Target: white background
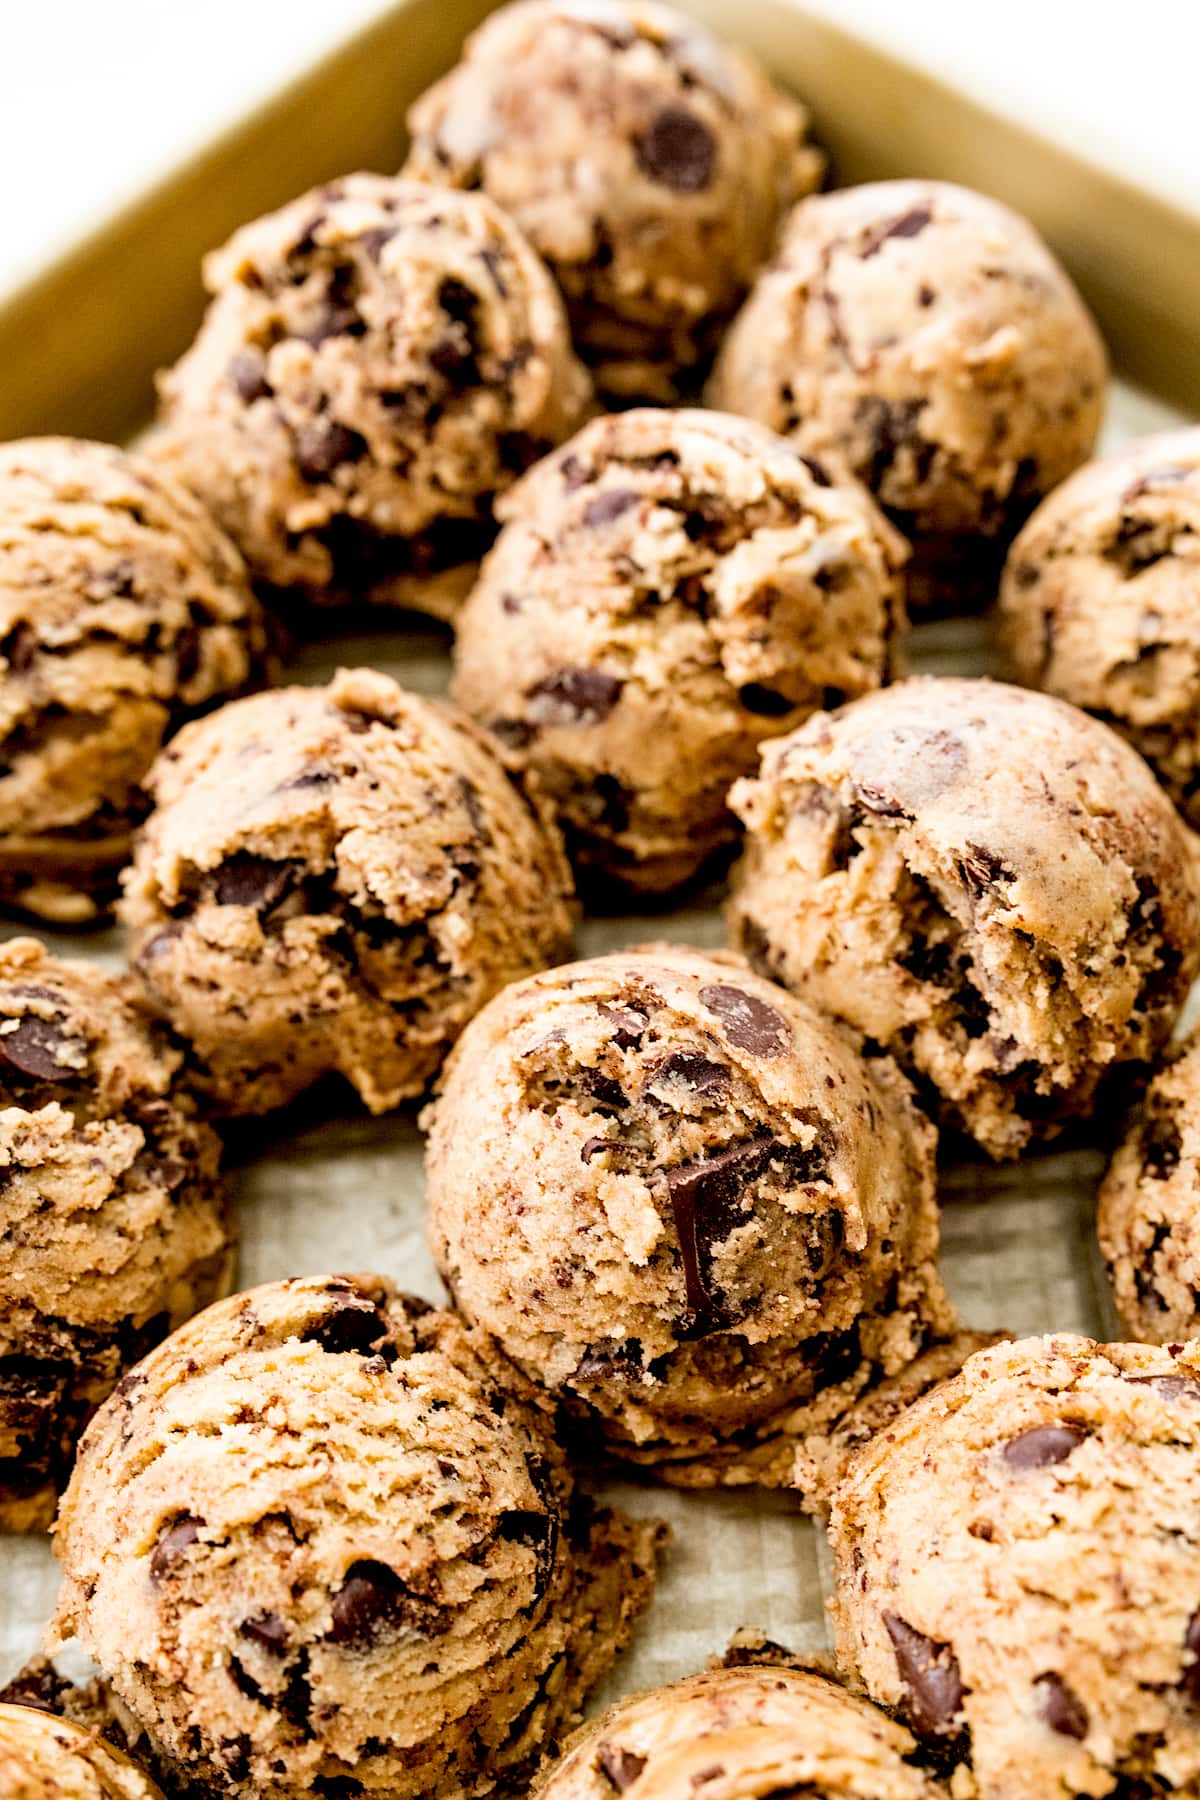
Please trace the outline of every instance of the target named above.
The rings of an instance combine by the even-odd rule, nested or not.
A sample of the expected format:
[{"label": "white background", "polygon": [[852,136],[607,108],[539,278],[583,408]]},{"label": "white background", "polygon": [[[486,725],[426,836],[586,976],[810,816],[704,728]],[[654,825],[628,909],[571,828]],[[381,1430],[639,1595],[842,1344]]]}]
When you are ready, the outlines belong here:
[{"label": "white background", "polygon": [[[0,239],[0,291],[20,279],[206,140],[213,132],[366,20],[386,10],[386,0],[0,0],[0,163],[6,192]],[[979,98],[1042,128],[1072,147],[1200,211],[1200,0],[956,0],[807,0],[808,5],[951,78]]]}]

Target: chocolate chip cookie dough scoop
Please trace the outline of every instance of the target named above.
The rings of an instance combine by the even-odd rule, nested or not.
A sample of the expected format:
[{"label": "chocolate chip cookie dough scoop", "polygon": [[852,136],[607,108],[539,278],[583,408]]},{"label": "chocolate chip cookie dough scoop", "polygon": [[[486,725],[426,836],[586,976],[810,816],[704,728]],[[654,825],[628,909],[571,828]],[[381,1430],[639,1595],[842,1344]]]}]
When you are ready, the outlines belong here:
[{"label": "chocolate chip cookie dough scoop", "polygon": [[0,1792],[9,1800],[164,1800],[160,1790],[131,1760],[91,1730],[31,1707],[0,1703]]},{"label": "chocolate chip cookie dough scoop", "polygon": [[764,1800],[770,1795],[803,1793],[807,1800],[937,1800],[945,1791],[910,1761],[918,1746],[905,1728],[873,1706],[853,1696],[828,1674],[784,1661],[749,1661],[708,1671],[621,1702],[582,1731],[534,1789],[533,1800],[612,1800],[615,1792],[640,1800]]},{"label": "chocolate chip cookie dough scoop", "polygon": [[105,445],[60,437],[0,444],[0,905],[62,924],[86,923],[112,906],[133,830],[146,808],[140,784],[164,740],[182,720],[215,702],[263,683],[270,666],[265,622],[234,547],[191,497],[147,460]]},{"label": "chocolate chip cookie dough scoop", "polygon": [[400,1295],[376,1277],[328,1277],[272,1283],[214,1306],[151,1355],[93,1421],[63,1505],[56,1541],[65,1576],[52,1637],[79,1636],[149,1738],[167,1775],[232,1799],[482,1794],[527,1772],[625,1642],[633,1619],[649,1601],[661,1526],[572,1505],[571,1480],[545,1411],[525,1383],[456,1318]]},{"label": "chocolate chip cookie dough scoop", "polygon": [[419,100],[408,115],[413,143],[404,173],[457,188],[480,188],[511,214],[549,265],[565,295],[577,346],[609,399],[669,401],[695,382],[725,323],[768,255],[786,207],[819,184],[824,158],[806,142],[807,112],[773,86],[758,63],[671,8],[633,0],[526,0],[499,9],[468,41],[462,62]]},{"label": "chocolate chip cookie dough scoop", "polygon": [[961,1373],[910,1408],[861,1451],[835,1498],[830,1531],[837,1577],[833,1611],[839,1661],[879,1704],[898,1709],[941,1760],[958,1768],[952,1789],[990,1800],[1141,1794],[1194,1796],[1200,1789],[1200,1359],[1196,1345],[1172,1352],[1135,1344],[1102,1345],[1068,1334],[1000,1346],[969,1359]]},{"label": "chocolate chip cookie dough scoop", "polygon": [[200,1120],[180,1081],[181,1057],[139,1007],[130,989],[90,965],[56,959],[30,939],[0,945],[0,1529],[47,1529],[85,1422],[127,1369],[173,1327],[228,1289],[232,1260],[231,1228],[218,1175],[220,1144],[214,1132]]},{"label": "chocolate chip cookie dough scoop", "polygon": [[236,540],[256,577],[284,608],[364,602],[413,607],[449,617],[471,581],[475,561],[492,534],[491,499],[579,423],[590,400],[590,382],[571,352],[562,304],[549,275],[518,229],[489,199],[373,175],[352,175],[314,191],[243,228],[204,264],[205,281],[213,298],[195,345],[160,382],[164,428],[156,452],[191,486]]},{"label": "chocolate chip cookie dough scoop", "polygon": [[1027,221],[987,197],[947,183],[890,180],[803,201],[787,223],[779,255],[762,276],[724,341],[709,390],[710,404],[759,419],[819,455],[839,453],[913,543],[909,605],[960,611],[993,598],[1005,547],[1038,501],[1092,453],[1101,426],[1107,375],[1106,353],[1090,315],[1068,277]]},{"label": "chocolate chip cookie dough scoop", "polygon": [[427,1161],[431,1248],[458,1307],[497,1340],[514,1362],[590,1423],[609,1451],[684,1485],[790,1482],[798,1443],[839,1419],[873,1382],[902,1368],[954,1323],[937,1271],[932,1132],[888,1058],[864,1063],[849,1037],[733,959],[664,946],[572,964],[509,987],[470,1025],[449,1065],[429,1122]]},{"label": "chocolate chip cookie dough scoop", "polygon": [[665,891],[689,877],[736,832],[726,794],[733,779],[753,768],[759,743],[800,723],[811,711],[874,688],[897,672],[905,623],[902,570],[905,547],[861,488],[751,422],[699,410],[640,409],[595,420],[500,502],[506,524],[459,621],[455,697],[538,775],[559,816],[578,865],[642,891]]},{"label": "chocolate chip cookie dough scoop", "polygon": [[732,940],[760,968],[892,1052],[943,1121],[969,1133],[994,1158],[1011,1156],[1093,1109],[1107,1079],[1152,1061],[1168,1037],[1200,963],[1200,874],[1196,841],[1139,757],[1109,727],[1056,699],[986,680],[912,680],[814,719],[764,750],[760,776],[736,785],[731,803],[748,828],[729,913]]},{"label": "chocolate chip cookie dough scoop", "polygon": [[147,778],[155,807],[139,837],[122,907],[134,969],[149,1000],[191,1049],[195,1084],[229,1115],[262,1112],[283,1105],[325,1074],[342,1076],[372,1111],[384,1111],[422,1091],[466,1021],[504,983],[567,954],[574,920],[570,873],[557,832],[535,792],[506,767],[492,739],[452,709],[409,693],[381,673],[342,670],[328,687],[281,689],[225,708],[182,733]]}]

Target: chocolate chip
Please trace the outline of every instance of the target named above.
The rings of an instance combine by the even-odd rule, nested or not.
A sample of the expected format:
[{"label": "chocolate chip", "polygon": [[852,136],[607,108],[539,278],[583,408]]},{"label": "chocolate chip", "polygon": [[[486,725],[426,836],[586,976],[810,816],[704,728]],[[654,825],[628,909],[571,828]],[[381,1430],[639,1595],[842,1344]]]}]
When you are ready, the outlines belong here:
[{"label": "chocolate chip", "polygon": [[261,351],[252,347],[246,347],[235,353],[227,366],[227,377],[242,401],[248,405],[272,391],[266,376],[266,361]]},{"label": "chocolate chip", "polygon": [[1185,1664],[1179,1683],[1180,1688],[1194,1705],[1200,1706],[1200,1608],[1190,1616],[1184,1637],[1184,1650],[1189,1659]]},{"label": "chocolate chip", "polygon": [[1144,1385],[1155,1389],[1163,1398],[1173,1401],[1183,1399],[1200,1401],[1200,1381],[1183,1375],[1165,1374],[1161,1375],[1129,1376],[1125,1378],[1131,1385]]},{"label": "chocolate chip", "polygon": [[878,254],[884,243],[892,239],[916,238],[932,221],[932,210],[927,207],[917,207],[873,229],[868,236],[860,255],[860,260],[867,260]]},{"label": "chocolate chip", "polygon": [[618,1792],[625,1792],[636,1782],[646,1765],[647,1758],[613,1743],[606,1742],[599,1745],[596,1755],[597,1765]]},{"label": "chocolate chip", "polygon": [[204,1520],[184,1512],[160,1535],[150,1558],[150,1575],[153,1582],[160,1582],[166,1578],[185,1549],[197,1541],[200,1528],[205,1524]]},{"label": "chocolate chip", "polygon": [[217,868],[212,878],[214,897],[218,905],[251,907],[264,914],[277,906],[295,884],[300,866],[294,861],[277,861],[239,852]]},{"label": "chocolate chip", "polygon": [[690,1335],[704,1335],[726,1323],[722,1302],[711,1281],[712,1249],[750,1216],[740,1204],[744,1190],[765,1170],[778,1146],[773,1138],[765,1135],[736,1145],[713,1157],[664,1171],[682,1260],[687,1308],[691,1316]]},{"label": "chocolate chip", "polygon": [[1067,1459],[1085,1440],[1088,1434],[1081,1428],[1070,1425],[1053,1425],[1032,1428],[1011,1439],[1003,1448],[1003,1457],[1010,1467],[1020,1471],[1034,1470],[1055,1465]]},{"label": "chocolate chip", "polygon": [[608,718],[619,699],[625,684],[622,680],[598,670],[582,668],[564,668],[543,679],[527,691],[526,698],[533,703],[531,710],[538,724],[597,724]]},{"label": "chocolate chip", "polygon": [[582,514],[582,522],[586,527],[595,528],[611,523],[638,504],[641,497],[635,490],[614,488],[603,491],[586,505]]},{"label": "chocolate chip", "polygon": [[368,1302],[349,1299],[337,1301],[326,1315],[307,1326],[300,1335],[300,1341],[317,1343],[330,1354],[355,1354],[373,1356],[378,1354],[380,1340],[386,1335],[387,1326],[377,1307]]},{"label": "chocolate chip", "polygon": [[284,1621],[276,1614],[269,1612],[261,1612],[245,1618],[238,1627],[239,1634],[273,1657],[282,1657],[290,1643],[290,1633]]},{"label": "chocolate chip", "polygon": [[320,313],[309,328],[297,334],[305,342],[315,349],[325,342],[339,336],[362,336],[365,332],[365,323],[353,305],[331,301]]},{"label": "chocolate chip", "polygon": [[534,1551],[536,1558],[535,1590],[532,1605],[539,1604],[546,1592],[553,1570],[558,1544],[559,1528],[557,1519],[548,1514],[528,1509],[510,1509],[501,1514],[497,1527],[499,1535],[505,1541],[519,1544]]},{"label": "chocolate chip", "polygon": [[621,1147],[618,1141],[602,1137],[593,1137],[586,1140],[580,1150],[580,1160],[588,1166],[595,1156]]},{"label": "chocolate chip", "polygon": [[69,1040],[60,1022],[29,1015],[19,1018],[12,1030],[0,1030],[0,1061],[6,1062],[11,1068],[32,1079],[54,1082],[69,1081],[78,1077],[81,1071],[77,1063],[73,1067],[68,1046],[73,1043],[77,1054],[79,1047],[78,1040]]},{"label": "chocolate chip", "polygon": [[1048,1726],[1058,1734],[1080,1741],[1086,1738],[1089,1726],[1088,1712],[1079,1697],[1060,1675],[1054,1672],[1048,1672],[1039,1676],[1034,1683],[1042,1716]]},{"label": "chocolate chip", "polygon": [[392,1568],[375,1559],[361,1559],[350,1566],[343,1585],[331,1602],[332,1622],[326,1641],[347,1649],[366,1650],[384,1636],[403,1630],[411,1630],[422,1636],[434,1636],[447,1629],[447,1622],[433,1603],[410,1593]]},{"label": "chocolate chip", "polygon": [[921,401],[889,402],[876,395],[866,395],[855,406],[855,419],[862,428],[866,442],[865,461],[856,469],[859,476],[871,490],[877,492],[901,449],[908,449],[917,459],[926,456],[933,449],[916,429],[916,422],[926,402]]},{"label": "chocolate chip", "polygon": [[600,1005],[598,1011],[605,1021],[613,1027],[613,1037],[618,1047],[626,1050],[640,1047],[643,1035],[648,1023],[648,1014],[638,1008],[632,1007]]},{"label": "chocolate chip", "polygon": [[705,1008],[721,1021],[727,1040],[737,1048],[765,1059],[772,1059],[785,1053],[792,1044],[791,1029],[785,1017],[776,1009],[758,997],[732,985],[720,984],[703,987],[699,995]]},{"label": "chocolate chip", "polygon": [[295,456],[297,469],[305,480],[317,482],[325,480],[340,465],[361,459],[367,452],[367,441],[358,433],[331,418],[318,418],[303,425],[295,435]]},{"label": "chocolate chip", "polygon": [[914,1726],[922,1735],[941,1736],[955,1735],[960,1729],[963,1688],[958,1662],[950,1647],[923,1634],[893,1612],[883,1612],[883,1621],[894,1650],[898,1671],[908,1693],[909,1709]]},{"label": "chocolate chip", "polygon": [[650,179],[677,192],[694,193],[702,191],[710,185],[717,165],[717,142],[706,124],[685,107],[670,104],[660,109],[651,123],[635,142],[635,155],[638,166]]},{"label": "chocolate chip", "polygon": [[578,1381],[594,1381],[612,1379],[627,1380],[641,1376],[643,1369],[641,1340],[632,1338],[603,1348],[590,1347],[585,1350],[571,1378]]},{"label": "chocolate chip", "polygon": [[665,1056],[650,1069],[643,1083],[643,1090],[657,1090],[674,1085],[681,1087],[689,1094],[698,1094],[714,1099],[727,1095],[729,1087],[729,1070],[694,1050],[676,1050]]},{"label": "chocolate chip", "polygon": [[0,639],[0,654],[7,664],[9,674],[19,674],[28,670],[32,663],[37,649],[37,636],[32,626],[26,621],[20,621]]},{"label": "chocolate chip", "polygon": [[969,841],[965,847],[965,854],[956,862],[960,878],[971,894],[977,899],[992,891],[997,884],[1007,884],[1016,879],[1015,872],[994,851]]},{"label": "chocolate chip", "polygon": [[799,460],[808,471],[818,486],[829,489],[833,484],[831,475],[825,465],[816,458],[810,455],[800,455]]},{"label": "chocolate chip", "polygon": [[746,683],[738,689],[738,700],[746,710],[758,716],[781,717],[793,710],[796,703],[786,695],[759,683]]},{"label": "chocolate chip", "polygon": [[1163,1109],[1150,1108],[1140,1132],[1140,1151],[1144,1173],[1152,1180],[1166,1180],[1177,1167],[1182,1157],[1183,1143],[1179,1124],[1173,1114]]}]

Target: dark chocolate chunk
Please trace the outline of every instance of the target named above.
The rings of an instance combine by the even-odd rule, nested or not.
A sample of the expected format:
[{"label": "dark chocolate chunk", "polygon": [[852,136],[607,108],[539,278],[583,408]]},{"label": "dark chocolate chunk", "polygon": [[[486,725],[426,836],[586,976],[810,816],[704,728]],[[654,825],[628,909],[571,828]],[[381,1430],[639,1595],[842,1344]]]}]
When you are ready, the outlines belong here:
[{"label": "dark chocolate chunk", "polygon": [[349,1566],[342,1588],[332,1597],[332,1623],[326,1641],[348,1649],[365,1650],[387,1635],[407,1630],[429,1638],[446,1630],[448,1622],[434,1603],[410,1592],[390,1566],[374,1559],[362,1559]]},{"label": "dark chocolate chunk", "polygon": [[613,1028],[613,1037],[618,1047],[629,1050],[639,1048],[648,1022],[648,1014],[639,1008],[614,1005],[600,1005],[598,1009],[601,1015]]},{"label": "dark chocolate chunk", "polygon": [[1089,1722],[1087,1710],[1078,1696],[1065,1680],[1055,1672],[1048,1672],[1039,1676],[1034,1683],[1042,1716],[1049,1727],[1058,1734],[1080,1741],[1086,1738]]},{"label": "dark chocolate chunk", "polygon": [[558,1520],[552,1515],[530,1509],[510,1509],[501,1514],[498,1526],[499,1536],[505,1541],[519,1544],[534,1551],[536,1560],[535,1587],[531,1605],[538,1605],[546,1593],[553,1571],[558,1546],[559,1530]]},{"label": "dark chocolate chunk", "polygon": [[896,1614],[884,1611],[882,1618],[894,1650],[898,1671],[908,1693],[909,1709],[913,1725],[923,1736],[955,1736],[961,1728],[961,1711],[964,1692],[958,1663],[950,1646],[936,1641],[917,1630]]},{"label": "dark chocolate chunk", "polygon": [[1065,1460],[1084,1442],[1088,1434],[1082,1428],[1067,1424],[1031,1428],[1010,1440],[1003,1448],[1004,1460],[1013,1468],[1020,1471],[1035,1470],[1055,1465]]},{"label": "dark chocolate chunk", "polygon": [[217,868],[213,876],[214,897],[218,905],[247,906],[265,914],[278,905],[294,885],[298,875],[299,865],[291,861],[277,861],[239,852]]},{"label": "dark chocolate chunk", "polygon": [[1166,1180],[1179,1164],[1183,1150],[1182,1136],[1178,1122],[1173,1113],[1165,1108],[1151,1105],[1141,1128],[1139,1144],[1144,1173],[1153,1180]]},{"label": "dark chocolate chunk", "polygon": [[650,179],[677,192],[690,193],[701,192],[710,185],[717,166],[717,143],[707,125],[693,113],[681,106],[669,105],[661,108],[635,142],[635,154],[638,166]]},{"label": "dark chocolate chunk", "polygon": [[179,1515],[160,1535],[150,1558],[150,1574],[153,1581],[160,1582],[171,1572],[176,1562],[185,1550],[198,1539],[199,1530],[204,1524],[204,1520],[187,1513]]},{"label": "dark chocolate chunk", "polygon": [[597,1765],[618,1792],[624,1793],[636,1782],[646,1765],[647,1758],[613,1743],[605,1742],[598,1746],[596,1757]]},{"label": "dark chocolate chunk", "polygon": [[0,1060],[21,1074],[35,1080],[61,1082],[80,1078],[81,1068],[72,1064],[71,1053],[80,1050],[79,1040],[68,1039],[61,1022],[26,1014],[17,1020],[12,1029],[0,1029]]},{"label": "dark chocolate chunk", "polygon": [[885,242],[894,239],[915,238],[932,222],[932,210],[927,207],[916,207],[899,216],[876,227],[870,232],[860,253],[860,260],[867,260],[878,254]]},{"label": "dark chocolate chunk", "polygon": [[1148,1386],[1154,1389],[1164,1398],[1172,1401],[1186,1399],[1200,1402],[1200,1380],[1183,1375],[1171,1374],[1130,1376],[1125,1378],[1130,1384]]},{"label": "dark chocolate chunk", "polygon": [[355,1354],[370,1356],[379,1354],[380,1340],[386,1335],[387,1326],[377,1307],[365,1300],[346,1299],[333,1301],[330,1312],[308,1325],[300,1335],[302,1341],[316,1343],[332,1354]]},{"label": "dark chocolate chunk", "polygon": [[539,723],[558,722],[565,716],[570,723],[597,724],[607,718],[619,700],[624,684],[622,680],[598,670],[581,668],[564,668],[545,678],[528,690],[526,698],[535,703]]},{"label": "dark chocolate chunk", "polygon": [[1179,1685],[1193,1705],[1200,1706],[1200,1608],[1190,1616],[1184,1637],[1184,1650],[1187,1657]]},{"label": "dark chocolate chunk", "polygon": [[791,1029],[785,1017],[776,1009],[755,995],[728,983],[705,986],[700,993],[700,1000],[707,1010],[720,1020],[727,1040],[737,1048],[766,1059],[772,1059],[785,1053],[792,1044]]},{"label": "dark chocolate chunk", "polygon": [[765,1135],[740,1143],[710,1158],[664,1171],[680,1248],[685,1282],[686,1303],[691,1316],[690,1335],[704,1335],[727,1322],[722,1296],[714,1290],[711,1278],[712,1249],[748,1218],[740,1203],[745,1188],[765,1170],[779,1146],[773,1138]]},{"label": "dark chocolate chunk", "polygon": [[1006,884],[1015,880],[1015,872],[994,851],[969,841],[965,847],[965,854],[957,863],[960,878],[976,900],[993,890],[998,884]]},{"label": "dark chocolate chunk", "polygon": [[643,1371],[642,1346],[640,1339],[633,1338],[601,1347],[592,1346],[585,1350],[572,1376],[572,1380],[593,1381],[612,1379],[627,1380],[641,1375]]},{"label": "dark chocolate chunk", "polygon": [[0,639],[0,652],[8,666],[8,673],[13,674],[23,673],[31,666],[37,647],[37,636],[32,626],[27,621],[21,620]]},{"label": "dark chocolate chunk", "polygon": [[819,487],[828,488],[833,485],[831,476],[825,465],[816,458],[810,455],[800,455],[799,459]]},{"label": "dark chocolate chunk", "polygon": [[368,445],[361,435],[331,418],[323,417],[308,422],[297,431],[295,442],[296,465],[303,479],[316,482],[326,480],[340,465],[358,460],[366,454]]},{"label": "dark chocolate chunk", "polygon": [[242,401],[248,405],[272,391],[266,376],[266,363],[262,352],[254,347],[245,347],[234,354],[227,367],[227,377]]},{"label": "dark chocolate chunk", "polygon": [[239,1634],[273,1657],[280,1657],[285,1653],[290,1641],[290,1633],[283,1619],[271,1612],[261,1612],[243,1619],[238,1628]]},{"label": "dark chocolate chunk", "polygon": [[793,710],[796,703],[786,695],[759,683],[745,683],[738,690],[738,700],[746,710],[757,716],[780,717]]},{"label": "dark chocolate chunk", "polygon": [[589,528],[596,528],[612,522],[637,505],[641,497],[635,490],[614,488],[603,491],[585,505],[582,516],[582,523]]},{"label": "dark chocolate chunk", "polygon": [[643,1091],[650,1089],[657,1091],[676,1084],[690,1094],[700,1094],[715,1099],[727,1094],[729,1085],[729,1071],[723,1066],[695,1051],[681,1049],[669,1053],[651,1068],[643,1083]]}]

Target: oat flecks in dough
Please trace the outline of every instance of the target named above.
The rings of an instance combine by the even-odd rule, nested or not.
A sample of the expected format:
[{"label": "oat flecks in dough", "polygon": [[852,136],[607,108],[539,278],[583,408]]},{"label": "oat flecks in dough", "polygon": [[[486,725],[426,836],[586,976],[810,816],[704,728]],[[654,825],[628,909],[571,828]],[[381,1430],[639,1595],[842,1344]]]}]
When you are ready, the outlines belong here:
[{"label": "oat flecks in dough", "polygon": [[933,1189],[934,1135],[887,1057],[864,1063],[851,1038],[734,959],[663,946],[573,964],[508,988],[470,1025],[450,1064],[430,1118],[427,1164],[432,1252],[458,1305],[524,1369],[599,1430],[608,1450],[685,1486],[791,1482],[796,1444],[831,1427],[876,1379],[896,1373],[954,1322],[937,1270],[937,1220]]},{"label": "oat flecks in dough", "polygon": [[573,922],[570,873],[556,828],[535,793],[505,766],[494,740],[453,709],[408,693],[381,673],[342,670],[327,688],[284,688],[225,708],[181,733],[147,779],[156,807],[139,836],[123,904],[133,963],[146,995],[193,1049],[197,1084],[227,1114],[256,1113],[282,1105],[324,1074],[341,1074],[375,1112],[422,1092],[465,1022],[504,983],[567,954]]},{"label": "oat flecks in dough", "polygon": [[1042,504],[1012,547],[1001,588],[1001,623],[1005,645],[1019,679],[1102,715],[1141,752],[1192,824],[1200,824],[1200,427],[1143,439],[1079,471]]},{"label": "oat flecks in dough", "polygon": [[183,719],[214,701],[262,684],[270,666],[265,622],[234,547],[191,497],[146,459],[103,444],[48,437],[0,445],[0,905],[63,924],[84,923],[112,907],[133,828],[146,809],[140,782],[166,737]]},{"label": "oat flecks in dough", "polygon": [[551,268],[566,298],[577,345],[608,399],[670,401],[691,384],[771,247],[787,206],[819,184],[824,158],[808,144],[806,110],[774,87],[756,61],[668,7],[628,0],[527,0],[498,10],[468,41],[462,62],[418,101],[408,116],[413,143],[405,172],[435,183],[482,190],[511,213]]},{"label": "oat flecks in dough", "polygon": [[7,1800],[164,1800],[159,1789],[135,1764],[92,1731],[34,1708],[0,1703],[0,1790]]},{"label": "oat flecks in dough", "polygon": [[227,1290],[232,1262],[231,1227],[218,1174],[220,1143],[179,1087],[180,1058],[138,1006],[130,989],[93,967],[52,957],[34,940],[16,939],[0,947],[0,1527],[10,1530],[46,1529],[88,1416],[130,1366],[174,1326]]},{"label": "oat flecks in dough", "polygon": [[641,409],[598,419],[532,472],[497,508],[506,524],[459,621],[455,697],[536,771],[555,806],[578,864],[639,890],[666,891],[693,875],[736,831],[725,797],[732,780],[753,768],[759,743],[796,726],[814,710],[873,689],[897,673],[905,624],[901,567],[906,548],[860,487],[750,421],[694,410]]},{"label": "oat flecks in dough", "polygon": [[992,597],[1005,546],[1037,501],[1092,453],[1102,420],[1107,373],[1105,352],[1094,323],[1066,274],[1025,220],[989,198],[949,184],[907,180],[870,184],[802,202],[787,224],[780,254],[760,279],[725,340],[708,393],[712,405],[758,418],[818,454],[840,453],[913,542],[909,605],[963,610]]},{"label": "oat flecks in dough", "polygon": [[830,1675],[806,1667],[772,1647],[759,1662],[752,1650],[747,1658],[620,1702],[582,1731],[534,1789],[533,1800],[659,1800],[758,1800],[772,1794],[803,1794],[807,1800],[937,1800],[945,1791],[910,1761],[918,1747],[906,1729],[868,1702],[852,1696]]},{"label": "oat flecks in dough", "polygon": [[200,495],[238,543],[257,579],[274,591],[282,608],[366,602],[414,607],[449,617],[471,581],[474,564],[492,534],[491,499],[582,421],[591,385],[571,351],[561,298],[526,239],[490,200],[372,174],[337,180],[244,227],[204,264],[212,301],[194,346],[161,381],[164,428],[156,452]]},{"label": "oat flecks in dough", "polygon": [[486,1793],[529,1772],[618,1652],[650,1595],[662,1527],[573,1503],[570,1477],[545,1409],[519,1376],[457,1318],[397,1294],[384,1280],[360,1275],[279,1282],[233,1297],[186,1326],[145,1362],[93,1421],[63,1507],[56,1541],[65,1579],[52,1636],[79,1635],[150,1739],[166,1771],[207,1783],[231,1800],[353,1793],[390,1800]]},{"label": "oat flecks in dough", "polygon": [[759,967],[889,1049],[943,1119],[971,1134],[994,1157],[1010,1156],[1093,1108],[1102,1081],[1125,1065],[1150,1063],[1168,1037],[1200,961],[1200,883],[1196,842],[1139,757],[1108,727],[1056,699],[992,681],[912,680],[811,720],[790,737],[766,746],[760,776],[735,786],[732,803],[749,830],[730,908],[731,938]]},{"label": "oat flecks in dough", "polygon": [[837,1583],[833,1610],[839,1660],[876,1701],[899,1709],[942,1758],[971,1763],[980,1800],[1036,1800],[1116,1793],[1194,1794],[1200,1781],[1200,1717],[1196,1709],[1200,1616],[1200,1352],[1193,1344],[1175,1355],[1140,1344],[1101,1345],[1065,1334],[999,1346],[970,1359],[960,1374],[909,1409],[859,1455],[835,1498],[831,1528]]}]

